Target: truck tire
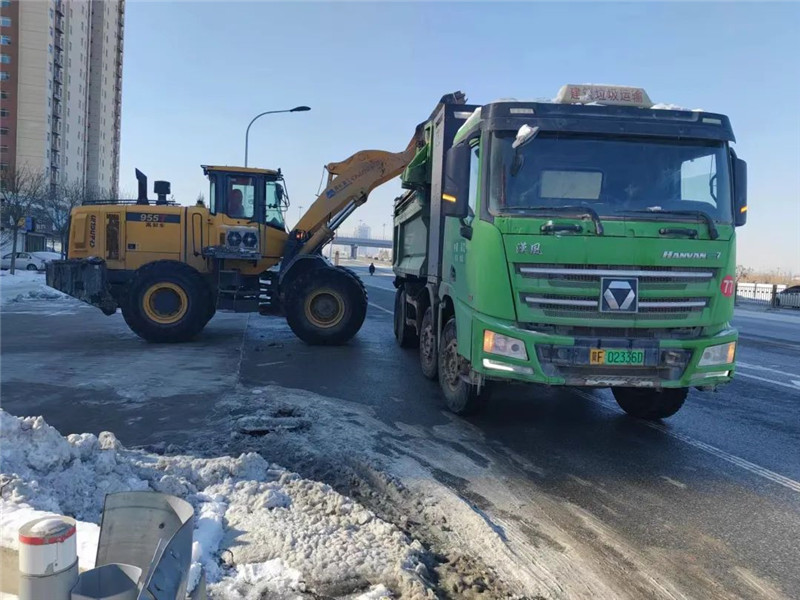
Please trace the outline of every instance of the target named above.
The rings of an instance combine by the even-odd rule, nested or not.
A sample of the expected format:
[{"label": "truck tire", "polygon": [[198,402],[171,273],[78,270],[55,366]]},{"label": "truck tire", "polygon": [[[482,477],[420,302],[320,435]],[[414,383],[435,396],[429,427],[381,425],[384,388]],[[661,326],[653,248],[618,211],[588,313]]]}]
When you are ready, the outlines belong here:
[{"label": "truck tire", "polygon": [[423,373],[428,379],[435,380],[438,375],[438,356],[436,334],[434,328],[433,307],[428,307],[425,312],[423,318],[419,338],[419,354],[421,369]]},{"label": "truck tire", "polygon": [[139,336],[149,342],[162,343],[175,343],[188,341],[197,335],[207,323],[211,302],[211,291],[201,275],[189,266],[174,261],[156,261],[140,268],[134,275],[122,299],[122,314],[130,329]]},{"label": "truck tire", "polygon": [[688,394],[688,388],[668,388],[659,390],[646,388],[611,388],[618,405],[629,415],[646,420],[657,420],[667,418],[675,414],[683,405]]},{"label": "truck tire", "polygon": [[359,278],[353,273],[347,270],[333,267],[323,267],[299,276],[292,284],[286,295],[285,315],[290,328],[303,341],[312,345],[341,345],[350,340],[360,329],[366,316],[367,304],[367,297],[365,289]]},{"label": "truck tire", "polygon": [[464,359],[458,355],[455,317],[451,319],[445,324],[441,338],[441,343],[438,354],[438,369],[439,381],[445,400],[447,408],[452,412],[458,415],[468,415],[479,411],[485,404],[487,394],[478,394],[477,387],[467,382],[461,377]]},{"label": "truck tire", "polygon": [[414,327],[406,324],[407,308],[406,295],[404,290],[401,288],[396,291],[394,308],[393,323],[394,334],[397,342],[400,347],[407,348],[417,347],[419,341]]}]

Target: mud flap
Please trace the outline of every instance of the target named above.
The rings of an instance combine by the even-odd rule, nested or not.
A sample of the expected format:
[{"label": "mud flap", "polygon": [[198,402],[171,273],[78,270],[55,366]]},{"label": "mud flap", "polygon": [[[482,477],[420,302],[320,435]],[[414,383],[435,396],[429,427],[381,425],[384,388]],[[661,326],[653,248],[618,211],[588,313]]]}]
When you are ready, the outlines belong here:
[{"label": "mud flap", "polygon": [[118,308],[118,304],[110,292],[105,262],[100,259],[93,259],[60,260],[52,261],[46,264],[46,285],[98,308],[106,315],[114,314]]}]

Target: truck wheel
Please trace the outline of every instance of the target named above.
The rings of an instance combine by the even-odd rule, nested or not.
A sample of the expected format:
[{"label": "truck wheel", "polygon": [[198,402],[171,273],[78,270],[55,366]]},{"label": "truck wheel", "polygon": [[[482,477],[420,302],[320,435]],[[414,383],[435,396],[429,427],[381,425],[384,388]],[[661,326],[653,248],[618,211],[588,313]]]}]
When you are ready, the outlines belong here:
[{"label": "truck wheel", "polygon": [[405,348],[416,347],[419,342],[415,328],[406,324],[407,308],[406,295],[404,289],[397,289],[395,297],[393,325],[395,337],[399,346]]},{"label": "truck wheel", "polygon": [[294,333],[304,342],[314,345],[338,345],[346,343],[358,332],[366,316],[367,304],[366,292],[357,276],[344,269],[326,267],[311,271],[300,277],[292,283],[292,287],[286,294],[287,300],[284,308],[288,324]]},{"label": "truck wheel", "polygon": [[196,336],[204,327],[208,320],[211,292],[200,274],[187,265],[170,261],[158,261],[144,266],[135,273],[122,302],[122,311],[124,319],[133,332],[149,342],[166,343],[185,342]]},{"label": "truck wheel", "polygon": [[461,377],[464,368],[464,359],[458,355],[455,318],[451,318],[446,324],[442,332],[441,343],[438,354],[438,371],[440,386],[444,395],[447,408],[452,412],[459,415],[467,415],[476,412],[482,408],[485,403],[486,395],[478,395],[476,386],[469,383]]},{"label": "truck wheel", "polygon": [[424,375],[428,378],[432,380],[436,379],[438,372],[438,356],[436,340],[436,334],[434,330],[434,326],[433,311],[432,307],[428,307],[425,312],[423,317],[419,339],[419,353],[421,369]]},{"label": "truck wheel", "polygon": [[669,388],[660,390],[645,388],[612,388],[613,394],[619,406],[629,415],[646,420],[657,420],[672,416],[682,407],[688,394],[688,388]]}]

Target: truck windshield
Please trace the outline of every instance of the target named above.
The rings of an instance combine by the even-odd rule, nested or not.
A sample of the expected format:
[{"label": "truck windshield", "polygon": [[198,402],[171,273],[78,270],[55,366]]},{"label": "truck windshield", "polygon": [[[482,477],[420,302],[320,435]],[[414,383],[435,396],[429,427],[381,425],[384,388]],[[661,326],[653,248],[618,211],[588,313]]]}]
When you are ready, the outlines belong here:
[{"label": "truck windshield", "polygon": [[620,137],[542,132],[531,141],[515,150],[512,146],[517,132],[494,132],[491,157],[490,212],[495,215],[507,213],[520,214],[533,207],[540,216],[543,208],[581,205],[593,208],[600,216],[621,216],[630,211],[653,211],[653,218],[676,219],[669,211],[702,211],[718,222],[730,223],[732,219],[730,184],[727,147],[724,142],[699,140],[667,140],[651,138]]}]

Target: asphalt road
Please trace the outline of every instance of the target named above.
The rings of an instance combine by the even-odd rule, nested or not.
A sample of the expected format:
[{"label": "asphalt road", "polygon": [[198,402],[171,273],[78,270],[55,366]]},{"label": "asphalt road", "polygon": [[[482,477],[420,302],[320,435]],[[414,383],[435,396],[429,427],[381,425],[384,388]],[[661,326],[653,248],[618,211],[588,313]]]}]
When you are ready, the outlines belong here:
[{"label": "asphalt road", "polygon": [[76,303],[9,305],[2,307],[2,373],[0,389],[3,408],[16,415],[40,415],[63,432],[114,430],[126,445],[185,441],[201,430],[207,408],[232,389],[273,383],[369,406],[387,424],[432,442],[407,450],[427,463],[440,481],[467,500],[501,530],[520,559],[565,561],[552,571],[567,578],[572,563],[580,572],[596,571],[606,587],[578,591],[567,583],[541,583],[564,592],[563,597],[609,597],[608,589],[630,598],[800,598],[800,315],[739,308],[734,321],[741,333],[735,382],[715,393],[693,391],[681,412],[662,423],[650,424],[629,418],[618,409],[609,392],[508,386],[485,412],[466,421],[444,412],[436,385],[420,375],[415,351],[396,348],[391,332],[393,297],[390,277],[364,274],[370,303],[366,323],[353,343],[339,348],[311,348],[298,341],[279,318],[219,313],[196,342],[178,347],[146,345],[128,331],[119,315],[108,317]]}]

